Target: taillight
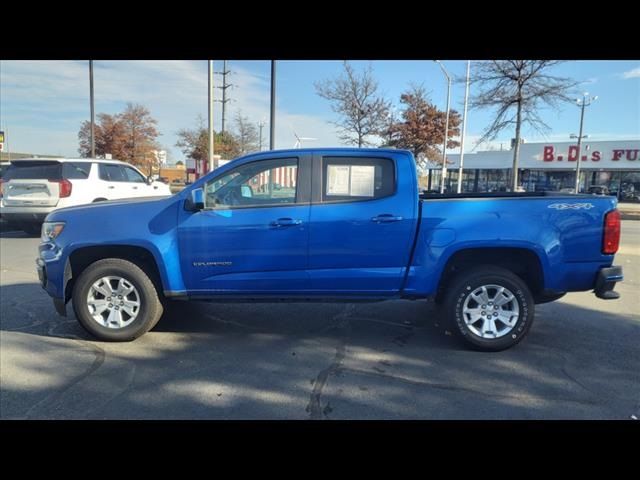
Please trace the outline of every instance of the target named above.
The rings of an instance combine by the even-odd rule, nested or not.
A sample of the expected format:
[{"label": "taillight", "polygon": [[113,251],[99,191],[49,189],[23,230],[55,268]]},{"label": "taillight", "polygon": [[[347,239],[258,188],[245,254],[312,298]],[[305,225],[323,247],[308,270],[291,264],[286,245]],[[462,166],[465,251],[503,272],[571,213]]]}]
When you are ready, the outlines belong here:
[{"label": "taillight", "polygon": [[72,189],[72,185],[70,181],[66,179],[63,179],[58,181],[59,185],[59,197],[62,198],[69,197],[71,194]]},{"label": "taillight", "polygon": [[614,210],[609,212],[605,215],[604,226],[604,232],[602,250],[602,254],[615,254],[618,250],[621,231],[621,218],[619,210]]}]

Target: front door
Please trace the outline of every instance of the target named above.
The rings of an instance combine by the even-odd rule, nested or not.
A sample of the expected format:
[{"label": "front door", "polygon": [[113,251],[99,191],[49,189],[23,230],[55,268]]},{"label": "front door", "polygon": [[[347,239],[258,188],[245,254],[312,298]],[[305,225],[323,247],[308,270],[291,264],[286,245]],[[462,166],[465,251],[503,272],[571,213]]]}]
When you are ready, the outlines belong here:
[{"label": "front door", "polygon": [[247,295],[256,294],[301,293],[307,289],[307,257],[310,205],[310,158],[301,155],[284,158],[267,158],[246,162],[211,179],[204,186],[205,208],[197,212],[181,211],[178,230],[181,258],[181,267],[186,287],[190,294],[240,294]]}]

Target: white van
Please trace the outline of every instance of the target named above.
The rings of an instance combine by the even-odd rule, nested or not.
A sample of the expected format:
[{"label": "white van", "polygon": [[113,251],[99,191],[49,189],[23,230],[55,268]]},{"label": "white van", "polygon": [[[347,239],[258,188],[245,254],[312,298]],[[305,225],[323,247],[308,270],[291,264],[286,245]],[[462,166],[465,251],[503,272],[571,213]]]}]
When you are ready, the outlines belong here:
[{"label": "white van", "polygon": [[63,158],[57,159],[41,159],[31,158],[11,161],[11,165],[4,170],[0,183],[0,217],[12,227],[34,234],[39,233],[43,221],[47,214],[56,209],[107,200],[172,195],[169,186],[163,183],[150,180],[134,166],[116,160]]}]

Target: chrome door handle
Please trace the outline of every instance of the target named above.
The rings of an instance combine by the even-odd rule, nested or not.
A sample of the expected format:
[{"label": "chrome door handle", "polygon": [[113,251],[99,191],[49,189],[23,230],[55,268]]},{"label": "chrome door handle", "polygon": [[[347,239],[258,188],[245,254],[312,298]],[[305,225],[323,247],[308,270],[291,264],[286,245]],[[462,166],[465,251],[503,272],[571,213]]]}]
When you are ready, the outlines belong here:
[{"label": "chrome door handle", "polygon": [[131,187],[134,189],[138,189],[138,187],[136,186]]},{"label": "chrome door handle", "polygon": [[404,217],[400,216],[396,216],[389,214],[382,214],[371,218],[371,221],[378,223],[389,223],[393,222],[402,221]]},{"label": "chrome door handle", "polygon": [[271,222],[270,221],[270,226],[279,228],[280,227],[287,227],[294,226],[302,224],[302,220],[296,219],[296,220],[289,218],[280,218],[276,220]]},{"label": "chrome door handle", "polygon": [[114,186],[109,186],[106,188],[110,189],[114,189]]}]

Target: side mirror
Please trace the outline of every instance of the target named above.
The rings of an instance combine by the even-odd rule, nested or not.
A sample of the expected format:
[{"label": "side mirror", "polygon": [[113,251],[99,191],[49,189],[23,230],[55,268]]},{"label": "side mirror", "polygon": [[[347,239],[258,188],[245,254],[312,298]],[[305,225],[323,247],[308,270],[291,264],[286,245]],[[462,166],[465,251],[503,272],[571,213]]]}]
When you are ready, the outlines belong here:
[{"label": "side mirror", "polygon": [[198,188],[191,191],[190,206],[190,210],[195,211],[199,211],[205,208],[204,201],[204,191],[202,188]]},{"label": "side mirror", "polygon": [[148,176],[146,179],[146,183],[149,185],[151,185],[152,184],[154,180],[153,180],[152,176]]}]

